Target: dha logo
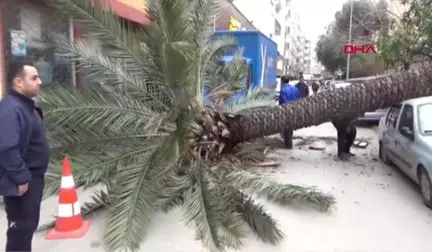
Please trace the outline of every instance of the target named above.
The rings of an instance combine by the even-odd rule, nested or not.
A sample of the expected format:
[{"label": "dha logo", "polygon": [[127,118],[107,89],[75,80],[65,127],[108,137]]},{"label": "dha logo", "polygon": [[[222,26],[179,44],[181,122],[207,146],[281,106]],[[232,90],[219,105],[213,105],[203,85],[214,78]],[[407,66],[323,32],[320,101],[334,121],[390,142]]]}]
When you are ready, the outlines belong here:
[{"label": "dha logo", "polygon": [[360,45],[362,46],[356,45],[344,45],[344,53],[347,54],[356,54],[359,52],[362,54],[366,54],[370,52],[374,54],[378,53],[373,45]]}]

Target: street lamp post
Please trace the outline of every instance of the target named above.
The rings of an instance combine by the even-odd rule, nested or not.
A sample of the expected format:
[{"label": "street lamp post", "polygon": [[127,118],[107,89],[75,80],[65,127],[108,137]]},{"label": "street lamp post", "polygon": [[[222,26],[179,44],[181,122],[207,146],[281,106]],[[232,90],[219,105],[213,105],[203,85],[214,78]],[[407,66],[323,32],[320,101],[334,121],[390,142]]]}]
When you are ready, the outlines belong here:
[{"label": "street lamp post", "polygon": [[[353,10],[353,6],[354,0],[350,0],[350,14],[349,31],[349,35],[348,42],[351,46],[352,40],[352,28]],[[350,55],[352,54],[347,54],[347,59],[346,76],[346,80],[348,83],[349,78],[350,68]]]}]

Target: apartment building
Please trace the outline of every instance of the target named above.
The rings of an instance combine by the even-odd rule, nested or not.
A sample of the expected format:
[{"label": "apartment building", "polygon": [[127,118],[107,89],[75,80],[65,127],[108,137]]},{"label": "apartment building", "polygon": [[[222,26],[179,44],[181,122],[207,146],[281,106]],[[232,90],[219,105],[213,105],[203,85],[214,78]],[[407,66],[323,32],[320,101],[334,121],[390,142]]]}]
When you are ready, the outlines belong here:
[{"label": "apartment building", "polygon": [[280,60],[277,65],[280,74],[294,71],[298,72],[301,67],[299,62],[301,49],[300,46],[300,21],[299,16],[294,10],[290,0],[234,0],[233,3],[251,22],[254,26],[264,34],[277,43]]},{"label": "apartment building", "polygon": [[309,73],[311,72],[311,57],[312,51],[311,44],[311,40],[307,39],[304,36],[303,42],[304,40],[303,49],[303,71]]},{"label": "apartment building", "polygon": [[287,0],[234,0],[233,3],[250,21],[259,31],[274,41],[277,45],[279,55],[277,65],[278,73],[279,75],[283,74],[284,62],[284,44],[285,30],[283,30],[286,7]]},{"label": "apartment building", "polygon": [[[302,34],[301,27],[301,23],[300,16],[295,7],[289,0],[288,3],[285,21],[285,56],[286,60],[285,71],[286,73],[294,76],[300,73],[305,71],[305,56],[307,56],[305,53],[305,47],[307,40]],[[310,41],[307,47],[310,48]]]},{"label": "apartment building", "polygon": [[220,7],[218,15],[216,16],[215,27],[216,30],[228,30],[230,21],[234,19],[237,24],[239,29],[253,30],[257,29],[247,17],[233,4],[231,0],[220,0],[219,3]]}]

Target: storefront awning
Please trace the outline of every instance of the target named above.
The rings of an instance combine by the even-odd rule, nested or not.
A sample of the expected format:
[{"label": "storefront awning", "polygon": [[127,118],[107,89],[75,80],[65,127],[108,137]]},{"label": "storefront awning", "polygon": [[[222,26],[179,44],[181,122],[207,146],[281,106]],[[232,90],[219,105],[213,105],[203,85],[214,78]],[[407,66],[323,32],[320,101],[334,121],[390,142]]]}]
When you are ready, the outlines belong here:
[{"label": "storefront awning", "polygon": [[128,20],[145,25],[149,25],[150,21],[147,14],[145,10],[146,2],[148,0],[101,0],[110,6],[117,15]]}]

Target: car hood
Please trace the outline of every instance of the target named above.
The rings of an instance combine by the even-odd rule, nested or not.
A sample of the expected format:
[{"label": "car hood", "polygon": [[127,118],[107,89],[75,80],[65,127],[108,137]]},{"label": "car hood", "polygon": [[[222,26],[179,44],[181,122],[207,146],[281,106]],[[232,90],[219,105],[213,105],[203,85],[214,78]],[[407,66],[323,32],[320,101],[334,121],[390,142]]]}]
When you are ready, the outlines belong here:
[{"label": "car hood", "polygon": [[425,144],[430,148],[432,149],[432,136],[423,136],[422,139]]}]

